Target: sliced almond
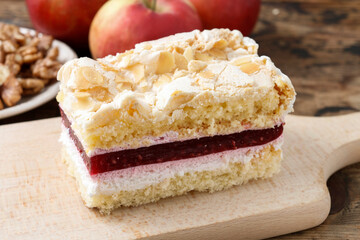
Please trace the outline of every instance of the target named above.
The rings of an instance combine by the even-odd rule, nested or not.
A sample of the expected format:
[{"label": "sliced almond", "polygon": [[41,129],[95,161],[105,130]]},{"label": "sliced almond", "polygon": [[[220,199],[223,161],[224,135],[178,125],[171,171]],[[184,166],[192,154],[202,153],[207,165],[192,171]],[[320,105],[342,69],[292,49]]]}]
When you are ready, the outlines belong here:
[{"label": "sliced almond", "polygon": [[72,108],[74,108],[76,110],[80,110],[87,109],[91,108],[93,104],[92,103],[91,99],[89,98],[76,98],[77,100],[72,103]]},{"label": "sliced almond", "polygon": [[230,62],[230,64],[237,66],[239,66],[243,64],[252,62],[252,57],[250,56],[243,56],[245,57],[240,57],[235,59]]},{"label": "sliced almond", "polygon": [[110,65],[100,61],[99,62],[101,66],[104,71],[109,71],[116,72],[119,70]]},{"label": "sliced almond", "polygon": [[179,69],[187,69],[188,62],[186,58],[181,54],[175,51],[174,50],[174,55],[176,67]]},{"label": "sliced almond", "polygon": [[228,42],[224,39],[221,39],[214,43],[213,48],[222,49],[226,48],[228,46]]},{"label": "sliced almond", "polygon": [[216,75],[210,71],[203,71],[199,73],[199,76],[203,78],[208,78],[209,79],[214,77]]},{"label": "sliced almond", "polygon": [[88,89],[92,87],[92,84],[83,76],[82,71],[76,71],[76,75],[74,79],[75,85],[76,83],[76,88],[81,90],[86,89]]},{"label": "sliced almond", "polygon": [[74,95],[77,99],[82,99],[80,100],[86,99],[90,97],[90,93],[86,92],[75,92],[73,93]]},{"label": "sliced almond", "polygon": [[189,71],[194,72],[198,72],[205,68],[207,65],[208,64],[202,61],[196,60],[191,60],[188,65],[188,67]]},{"label": "sliced almond", "polygon": [[176,70],[173,76],[174,79],[182,77],[188,74],[185,70]]},{"label": "sliced almond", "polygon": [[183,54],[187,61],[190,61],[194,59],[194,54],[191,47],[187,47],[184,52],[184,54]]},{"label": "sliced almond", "polygon": [[91,96],[92,98],[97,100],[101,102],[107,102],[107,103],[111,101],[112,100],[112,96],[108,91],[106,88],[101,87],[97,86],[99,87],[95,87],[88,90],[88,92]]},{"label": "sliced almond", "polygon": [[170,82],[171,80],[171,78],[169,76],[165,75],[161,75],[156,81],[155,83],[154,81],[154,86],[157,87],[158,87]]},{"label": "sliced almond", "polygon": [[134,64],[136,65],[131,65],[133,66],[126,68],[130,71],[131,71],[134,77],[135,83],[137,83],[141,81],[143,78],[144,80],[145,72],[145,68],[143,64]]},{"label": "sliced almond", "polygon": [[195,55],[195,59],[198,60],[205,61],[205,62],[213,60],[213,59],[209,54],[200,52],[196,52]]},{"label": "sliced almond", "polygon": [[176,48],[174,48],[177,53],[182,54],[183,54],[185,50],[183,48],[176,46],[174,47]]},{"label": "sliced almond", "polygon": [[101,74],[93,68],[89,67],[83,67],[78,71],[80,71],[87,81],[91,83],[96,85],[100,85],[102,84],[104,80]]},{"label": "sliced almond", "polygon": [[115,76],[115,80],[114,78],[115,83],[131,82],[133,81],[129,78],[119,74],[120,73],[116,73]]},{"label": "sliced almond", "polygon": [[209,53],[209,54],[217,59],[223,60],[227,60],[227,56],[225,52],[222,50],[215,48],[214,48],[210,50]]},{"label": "sliced almond", "polygon": [[250,63],[245,63],[239,66],[242,72],[243,71],[245,73],[250,74],[254,73],[260,70],[260,66],[257,64],[253,62],[248,62]]},{"label": "sliced almond", "polygon": [[65,82],[63,83],[67,83],[67,82],[70,78],[72,72],[72,68],[70,66],[64,65],[63,68],[62,66],[58,72],[57,77],[59,80]]},{"label": "sliced almond", "polygon": [[128,90],[132,90],[133,86],[133,84],[129,82],[124,82],[117,84],[116,88],[121,92],[121,91]]},{"label": "sliced almond", "polygon": [[190,93],[186,93],[181,91],[175,91],[171,94],[171,98],[169,102],[166,107],[166,109],[171,110],[176,108],[183,104],[184,104],[190,101],[194,98],[194,94]]},{"label": "sliced almond", "polygon": [[173,54],[169,53],[171,52],[163,51],[165,52],[161,52],[158,59],[156,71],[156,74],[162,74],[170,72],[175,69],[175,60]]}]

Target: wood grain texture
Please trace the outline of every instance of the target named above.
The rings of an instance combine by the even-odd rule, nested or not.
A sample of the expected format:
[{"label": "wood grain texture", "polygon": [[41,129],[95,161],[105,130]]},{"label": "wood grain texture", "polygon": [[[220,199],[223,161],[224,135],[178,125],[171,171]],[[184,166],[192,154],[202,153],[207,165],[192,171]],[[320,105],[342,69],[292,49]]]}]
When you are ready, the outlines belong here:
[{"label": "wood grain texture", "polygon": [[358,111],[360,110],[360,5],[358,0],[346,0],[342,1],[328,0],[263,0],[262,5],[260,19],[253,34],[254,39],[260,44],[260,54],[268,55],[282,71],[288,75],[292,81],[298,94],[295,106],[297,115],[317,115],[317,116]]},{"label": "wood grain texture", "polygon": [[29,17],[24,0],[0,0],[0,21],[18,25],[18,26],[27,27],[31,28],[32,26],[31,22],[29,21]]},{"label": "wood grain texture", "polygon": [[3,126],[0,127],[0,188],[0,201],[2,209],[0,213],[0,235],[7,239],[45,239],[61,237],[67,239],[140,239],[145,237],[152,239],[249,239],[270,237],[314,227],[325,220],[330,210],[330,198],[326,185],[326,180],[332,173],[345,166],[360,160],[360,113],[336,117],[327,117],[321,118],[290,116],[287,120],[285,132],[284,160],[281,173],[268,180],[256,181],[224,191],[211,194],[193,192],[184,196],[165,199],[155,203],[133,208],[121,208],[109,216],[101,216],[97,210],[89,210],[84,206],[76,189],[75,182],[66,172],[66,167],[60,160],[60,145],[57,140],[60,133],[60,122],[59,118]]}]

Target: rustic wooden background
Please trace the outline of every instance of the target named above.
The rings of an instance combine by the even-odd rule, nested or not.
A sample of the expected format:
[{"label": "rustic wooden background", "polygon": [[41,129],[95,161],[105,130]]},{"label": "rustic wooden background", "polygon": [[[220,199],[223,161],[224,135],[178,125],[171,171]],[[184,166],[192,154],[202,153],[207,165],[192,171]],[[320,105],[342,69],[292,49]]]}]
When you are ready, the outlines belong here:
[{"label": "rustic wooden background", "polygon": [[[263,0],[259,21],[252,36],[260,44],[260,54],[268,55],[282,71],[290,77],[298,93],[295,105],[295,114],[301,115],[320,116],[336,115],[359,111],[360,107],[360,0]],[[321,225],[312,229],[276,238],[277,239],[360,239],[360,163],[348,167],[334,174],[328,181],[328,186],[331,194],[332,204],[331,213],[325,222]],[[32,27],[25,4],[23,0],[0,0],[0,21],[11,23],[26,27]],[[57,104],[54,100],[34,110],[8,119],[0,120],[0,124],[12,123],[59,116]],[[79,52],[80,56],[85,54]]]}]

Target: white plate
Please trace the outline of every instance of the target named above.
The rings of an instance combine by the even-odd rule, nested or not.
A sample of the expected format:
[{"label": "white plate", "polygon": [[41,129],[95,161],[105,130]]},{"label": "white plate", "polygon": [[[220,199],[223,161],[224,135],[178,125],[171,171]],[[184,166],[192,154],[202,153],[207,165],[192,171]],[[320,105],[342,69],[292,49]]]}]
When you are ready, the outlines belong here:
[{"label": "white plate", "polygon": [[[33,96],[23,97],[21,99],[15,106],[11,107],[4,108],[3,110],[0,110],[0,119],[2,119],[20,114],[33,109],[53,99],[57,94],[59,90],[59,82],[56,82],[47,86],[39,93]],[[76,54],[69,46],[62,42],[58,40],[54,40],[52,46],[57,46],[59,49],[59,57],[56,59],[62,63],[72,59],[77,58]],[[20,28],[21,32],[25,33],[26,32],[34,33],[35,31],[30,29],[24,28]]]}]

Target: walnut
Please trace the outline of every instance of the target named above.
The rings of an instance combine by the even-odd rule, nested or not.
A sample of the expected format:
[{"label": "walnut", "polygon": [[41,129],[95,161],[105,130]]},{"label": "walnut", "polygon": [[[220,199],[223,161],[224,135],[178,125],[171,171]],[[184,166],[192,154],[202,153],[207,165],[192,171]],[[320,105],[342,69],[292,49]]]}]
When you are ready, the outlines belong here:
[{"label": "walnut", "polygon": [[[45,86],[49,84],[51,82],[53,82],[51,81],[55,79],[40,79],[43,81],[43,82]],[[55,80],[55,81],[56,81],[57,80]]]},{"label": "walnut", "polygon": [[10,69],[8,68],[9,67],[3,64],[0,64],[0,86],[1,86],[6,82],[8,77],[10,76]]},{"label": "walnut", "polygon": [[45,84],[43,80],[42,79],[30,78],[24,79],[22,78],[18,79],[18,80],[21,85],[23,89],[23,94],[26,95],[32,95],[37,93],[41,91],[45,86]]},{"label": "walnut", "polygon": [[45,52],[49,50],[51,46],[53,41],[53,37],[48,35],[43,35],[40,39],[40,40],[37,45],[38,49],[41,51],[45,51]]},{"label": "walnut", "polygon": [[18,49],[18,53],[20,53],[22,55],[26,55],[33,54],[38,52],[37,48],[34,46],[28,45],[24,45],[26,46],[23,46]]},{"label": "walnut", "polygon": [[46,58],[48,58],[52,60],[56,60],[59,54],[59,52],[58,47],[54,47],[50,49],[49,50],[47,53]]},{"label": "walnut", "polygon": [[42,58],[43,56],[44,55],[40,52],[36,52],[38,53],[23,55],[23,62],[26,63],[32,63]]},{"label": "walnut", "polygon": [[5,83],[1,86],[0,91],[0,95],[6,106],[10,107],[15,105],[19,100],[20,102],[22,92],[22,88],[20,84],[17,80],[14,75],[10,74]]},{"label": "walnut", "polygon": [[32,63],[39,59],[43,57],[43,56],[42,52],[39,52],[37,48],[34,46],[30,45],[26,45],[19,48],[18,51],[22,56],[24,64],[25,63]]},{"label": "walnut", "polygon": [[18,44],[23,45],[25,44],[26,40],[24,35],[18,30],[19,31],[14,32],[13,38]]},{"label": "walnut", "polygon": [[0,32],[0,41],[4,41],[4,40],[8,39],[7,35],[1,31]]},{"label": "walnut", "polygon": [[60,69],[61,65],[62,64],[58,62],[48,58],[44,58],[46,59],[41,59],[36,62],[33,66],[32,72],[34,76],[45,79],[49,79],[56,78],[58,70]]},{"label": "walnut", "polygon": [[5,66],[6,64],[9,68],[11,73],[15,75],[16,75],[20,72],[21,68],[21,63],[22,65],[23,60],[21,55],[17,53],[13,54],[8,54],[6,55]]},{"label": "walnut", "polygon": [[40,40],[38,37],[31,37],[30,40],[27,45],[30,46],[35,46],[35,47],[39,44]]},{"label": "walnut", "polygon": [[11,53],[15,52],[18,47],[18,45],[14,42],[13,42],[10,40],[6,40],[4,41],[3,42],[3,48],[6,53]]},{"label": "walnut", "polygon": [[5,104],[8,107],[15,105],[21,99],[21,95],[29,95],[38,93],[49,83],[56,79],[57,73],[61,66],[61,63],[57,61],[59,50],[56,46],[52,48],[53,38],[52,36],[37,33],[33,34],[20,32],[20,28],[14,25],[0,23],[0,109],[3,109]]},{"label": "walnut", "polygon": [[[30,33],[26,33],[25,35],[24,33],[25,41],[23,45],[24,46],[29,46],[35,43],[33,41],[33,36],[30,35]],[[36,43],[35,46],[37,45],[37,41]],[[38,41],[40,40],[36,40]]]}]

